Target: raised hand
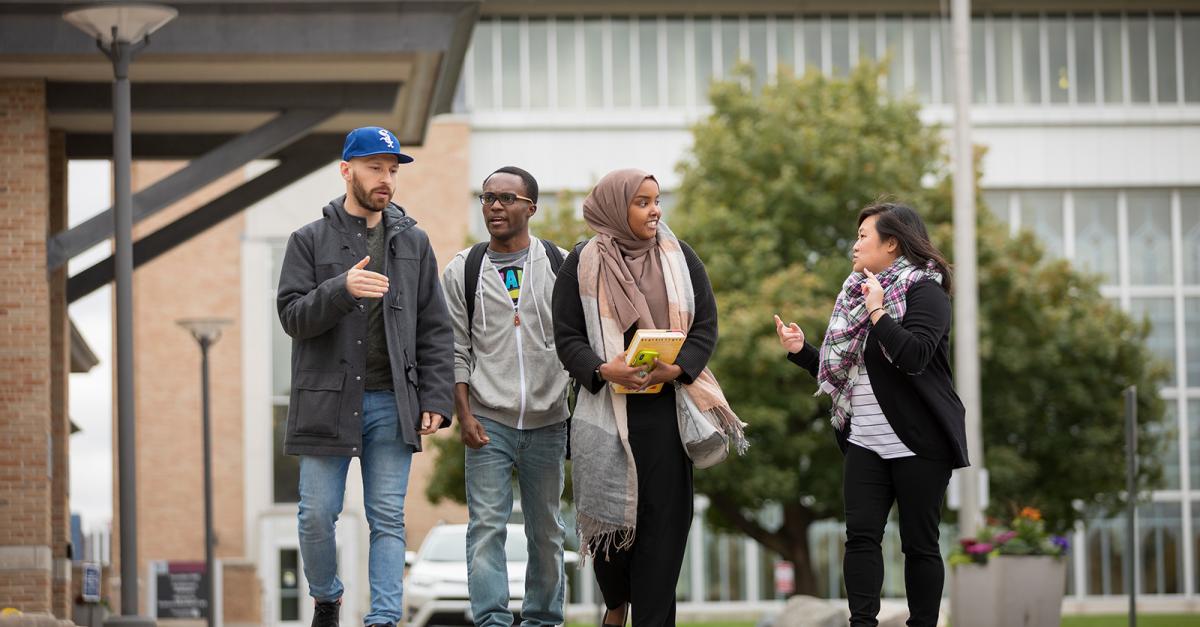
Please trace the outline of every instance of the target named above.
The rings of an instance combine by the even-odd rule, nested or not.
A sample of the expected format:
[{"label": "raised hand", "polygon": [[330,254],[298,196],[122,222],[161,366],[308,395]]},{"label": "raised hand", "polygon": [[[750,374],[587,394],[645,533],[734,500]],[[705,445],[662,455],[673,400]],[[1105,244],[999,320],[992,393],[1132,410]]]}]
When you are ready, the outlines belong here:
[{"label": "raised hand", "polygon": [[801,328],[795,323],[791,323],[785,324],[777,313],[774,317],[778,337],[781,344],[789,353],[796,353],[803,349],[805,342],[805,335]]},{"label": "raised hand", "polygon": [[370,260],[369,254],[347,271],[346,287],[351,296],[358,298],[382,298],[388,291],[389,281],[385,275],[364,269]]},{"label": "raised hand", "polygon": [[868,312],[883,307],[884,291],[875,274],[869,270],[864,268],[863,272],[866,276],[867,280],[862,287],[862,292],[865,296],[865,306]]}]

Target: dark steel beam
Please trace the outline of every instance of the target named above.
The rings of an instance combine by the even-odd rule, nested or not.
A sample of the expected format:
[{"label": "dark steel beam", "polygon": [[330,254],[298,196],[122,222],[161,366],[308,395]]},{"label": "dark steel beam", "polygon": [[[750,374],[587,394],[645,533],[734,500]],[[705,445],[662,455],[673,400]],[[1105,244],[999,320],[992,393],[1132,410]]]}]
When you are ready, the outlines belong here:
[{"label": "dark steel beam", "polygon": [[[131,85],[133,112],[180,112],[275,111],[304,108],[321,109],[331,108],[346,111],[392,111],[403,82],[398,81],[382,82],[182,83],[161,83],[141,82]],[[47,107],[50,114],[111,112],[111,82],[49,82],[46,86]]]},{"label": "dark steel beam", "polygon": [[[133,246],[133,263],[135,268],[165,253],[276,192],[336,158],[340,143],[319,146],[309,141],[303,151],[288,152],[279,165],[156,231],[136,241]],[[73,302],[113,281],[114,259],[110,257],[67,279],[67,302]]]},{"label": "dark steel beam", "polygon": [[[257,128],[233,139],[191,162],[187,166],[137,193],[132,200],[133,222],[137,223],[247,163],[267,156],[295,142],[316,126],[336,113],[336,109],[300,109],[286,112]],[[48,266],[50,270],[59,268],[76,255],[111,237],[113,233],[113,214],[111,207],[74,227],[51,236],[47,246]]]}]

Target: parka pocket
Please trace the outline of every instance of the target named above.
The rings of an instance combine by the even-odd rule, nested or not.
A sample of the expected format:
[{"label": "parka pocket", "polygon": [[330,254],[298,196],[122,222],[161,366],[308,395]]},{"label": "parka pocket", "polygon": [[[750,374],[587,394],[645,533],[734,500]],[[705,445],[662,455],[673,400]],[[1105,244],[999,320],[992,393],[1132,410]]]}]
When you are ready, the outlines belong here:
[{"label": "parka pocket", "polygon": [[337,438],[338,434],[342,392],[346,373],[338,371],[300,371],[292,384],[296,390],[295,417],[295,434],[300,435]]}]

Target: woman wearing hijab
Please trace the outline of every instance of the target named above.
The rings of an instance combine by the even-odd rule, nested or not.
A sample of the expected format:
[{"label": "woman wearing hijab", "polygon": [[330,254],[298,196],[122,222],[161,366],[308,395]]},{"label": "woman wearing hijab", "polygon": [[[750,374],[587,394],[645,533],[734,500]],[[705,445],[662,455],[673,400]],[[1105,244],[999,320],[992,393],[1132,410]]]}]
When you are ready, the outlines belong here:
[{"label": "woman wearing hijab", "polygon": [[[572,422],[573,489],[577,511],[577,527],[584,553],[594,557],[594,572],[609,610],[602,623],[621,626],[631,612],[634,627],[675,625],[675,593],[693,513],[692,466],[681,443],[676,406],[676,394],[684,394],[742,444],[740,426],[706,365],[717,343],[717,305],[702,263],[693,251],[660,222],[659,187],[655,177],[641,170],[627,169],[606,174],[583,202],[584,220],[598,234],[571,254],[560,269],[552,298],[556,348],[565,367],[582,385]],[[625,350],[637,329],[680,329],[687,337],[674,364],[657,363],[649,372],[626,365]],[[640,389],[666,382],[658,394],[615,394],[610,383]]]},{"label": "woman wearing hijab", "polygon": [[968,465],[963,407],[953,387],[949,355],[951,274],[946,260],[930,241],[922,220],[909,206],[887,203],[869,206],[858,214],[858,238],[853,248],[853,270],[839,294],[820,351],[807,342],[800,327],[774,316],[778,335],[791,360],[817,378],[820,392],[832,396],[832,423],[845,456],[843,486],[847,537],[843,568],[852,626],[876,626],[883,580],[881,541],[890,508],[897,503],[911,627],[934,626],[938,620],[944,573],[938,540],[942,501],[952,469]]}]

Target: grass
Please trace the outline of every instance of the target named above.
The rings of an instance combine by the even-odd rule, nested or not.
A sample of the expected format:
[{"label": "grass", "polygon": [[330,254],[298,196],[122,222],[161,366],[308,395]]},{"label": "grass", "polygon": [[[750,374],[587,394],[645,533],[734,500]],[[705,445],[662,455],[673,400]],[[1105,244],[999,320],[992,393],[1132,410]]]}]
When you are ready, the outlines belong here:
[{"label": "grass", "polygon": [[[1185,615],[1181,614],[1139,614],[1137,618],[1138,627],[1200,627],[1200,614]],[[1081,615],[1063,617],[1061,627],[1125,627],[1129,624],[1127,615],[1097,615],[1093,616]]]}]

